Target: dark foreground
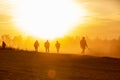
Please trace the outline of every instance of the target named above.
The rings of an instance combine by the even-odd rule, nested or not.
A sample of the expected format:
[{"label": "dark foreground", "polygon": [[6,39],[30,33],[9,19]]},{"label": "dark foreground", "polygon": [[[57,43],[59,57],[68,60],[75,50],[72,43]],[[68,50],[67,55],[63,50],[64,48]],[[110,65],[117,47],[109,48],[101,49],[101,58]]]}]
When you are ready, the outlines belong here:
[{"label": "dark foreground", "polygon": [[1,51],[0,49],[0,80],[120,80],[120,59],[110,58],[106,57],[102,57],[84,56],[79,55],[63,54],[53,54],[37,53],[33,52],[17,51]]}]

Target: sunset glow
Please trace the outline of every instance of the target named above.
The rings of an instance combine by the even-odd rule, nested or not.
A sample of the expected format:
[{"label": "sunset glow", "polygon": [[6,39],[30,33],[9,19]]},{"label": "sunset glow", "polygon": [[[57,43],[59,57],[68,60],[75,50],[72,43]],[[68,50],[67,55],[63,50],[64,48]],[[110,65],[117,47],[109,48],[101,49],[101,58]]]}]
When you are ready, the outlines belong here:
[{"label": "sunset glow", "polygon": [[83,22],[83,17],[87,14],[84,8],[76,3],[75,4],[74,0],[28,0],[20,0],[18,4],[16,6],[16,10],[14,10],[14,20],[19,28],[21,30],[30,35],[38,37],[45,39],[53,39],[58,37],[62,37],[67,34],[68,34],[70,30],[72,30],[75,26],[76,25]]}]

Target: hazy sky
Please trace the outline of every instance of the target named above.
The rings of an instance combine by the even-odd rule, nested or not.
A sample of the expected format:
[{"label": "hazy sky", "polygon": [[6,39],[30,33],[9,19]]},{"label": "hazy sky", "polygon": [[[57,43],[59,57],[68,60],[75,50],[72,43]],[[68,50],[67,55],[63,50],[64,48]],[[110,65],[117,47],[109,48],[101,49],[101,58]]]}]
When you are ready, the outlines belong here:
[{"label": "hazy sky", "polygon": [[[82,5],[89,13],[88,15],[84,17],[86,20],[84,24],[79,25],[77,29],[73,32],[75,36],[78,35],[82,34],[84,35],[93,36],[97,36],[112,37],[120,35],[120,0],[77,0],[80,5]],[[16,33],[14,23],[12,22],[12,18],[11,14],[12,10],[12,6],[8,5],[10,4],[4,1],[6,0],[0,0],[0,29],[1,27],[0,32],[1,32],[0,34],[7,33]],[[7,0],[9,1],[11,0]],[[12,4],[14,4],[13,2]]]},{"label": "hazy sky", "polygon": [[17,27],[15,27],[13,22],[12,21],[12,14],[11,16],[12,12],[12,6],[10,5],[11,4],[6,1],[8,0],[0,0],[0,35],[3,34],[12,34],[12,35],[16,33],[18,33],[18,30],[17,32],[15,28]]},{"label": "hazy sky", "polygon": [[78,31],[78,28],[76,33],[82,32],[80,33],[82,34],[83,32],[83,34],[91,36],[93,35],[96,36],[113,37],[120,35],[120,0],[78,0],[78,2],[86,7],[87,10],[89,10],[90,14],[89,16],[86,16],[86,18],[90,18],[90,21],[88,21],[88,24],[82,25],[79,26],[87,26],[85,27],[81,27]]},{"label": "hazy sky", "polygon": [[83,4],[83,6],[84,4],[86,8],[91,12],[92,16],[97,17],[104,18],[107,19],[105,18],[114,19],[118,19],[116,20],[120,19],[117,17],[120,17],[120,1],[118,0],[79,0],[79,2]]}]

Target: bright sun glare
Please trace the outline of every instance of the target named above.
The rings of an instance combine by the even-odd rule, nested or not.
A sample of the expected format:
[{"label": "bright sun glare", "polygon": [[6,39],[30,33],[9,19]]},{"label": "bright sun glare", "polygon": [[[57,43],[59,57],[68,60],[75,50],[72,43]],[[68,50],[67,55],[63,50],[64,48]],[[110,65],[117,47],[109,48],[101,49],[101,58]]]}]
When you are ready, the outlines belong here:
[{"label": "bright sun glare", "polygon": [[[15,16],[15,20],[18,27],[19,25],[19,29],[20,29],[28,34],[45,39],[53,39],[58,37],[62,37],[66,34],[71,30],[72,30],[75,25],[83,21],[83,18],[86,14],[85,9],[79,5],[73,0],[19,0],[18,4],[16,5]],[[15,0],[10,0],[13,1]]]}]

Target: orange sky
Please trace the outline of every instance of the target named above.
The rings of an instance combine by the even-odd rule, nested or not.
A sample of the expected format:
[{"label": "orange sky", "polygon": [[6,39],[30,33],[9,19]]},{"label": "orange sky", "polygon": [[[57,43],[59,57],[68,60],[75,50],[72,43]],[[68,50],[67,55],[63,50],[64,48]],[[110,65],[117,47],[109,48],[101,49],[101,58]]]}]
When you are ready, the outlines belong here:
[{"label": "orange sky", "polygon": [[[87,11],[89,11],[89,15],[84,17],[85,21],[85,23],[81,24],[74,30],[70,33],[74,36],[85,35],[85,36],[96,37],[113,37],[119,36],[120,32],[120,1],[118,0],[77,0],[79,4],[80,3],[83,7],[84,6]],[[12,15],[11,17],[12,10],[12,6],[8,3],[3,0],[0,0],[0,34],[19,34],[19,33],[15,28],[17,27],[13,24],[15,23],[12,21]]]}]

